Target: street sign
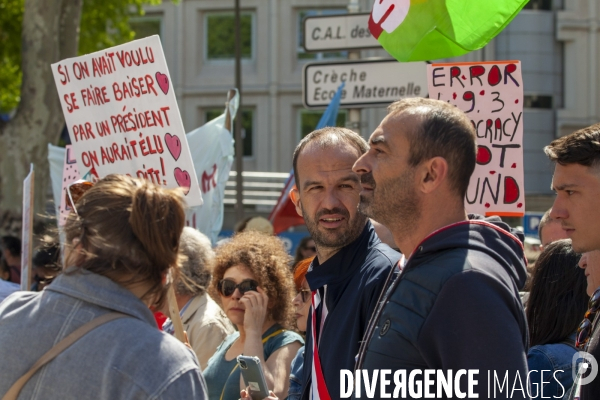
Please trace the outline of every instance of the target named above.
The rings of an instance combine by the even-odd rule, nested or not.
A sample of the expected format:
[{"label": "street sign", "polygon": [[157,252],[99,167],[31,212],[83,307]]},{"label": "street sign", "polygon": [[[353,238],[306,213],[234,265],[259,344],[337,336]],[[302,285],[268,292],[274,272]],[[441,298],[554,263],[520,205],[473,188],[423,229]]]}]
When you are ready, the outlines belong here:
[{"label": "street sign", "polygon": [[525,235],[535,236],[539,236],[539,225],[544,214],[544,212],[526,212],[523,218],[523,230]]},{"label": "street sign", "polygon": [[306,108],[324,108],[329,104],[341,83],[345,81],[345,86],[342,92],[340,107],[355,108],[363,106],[386,105],[401,98],[412,97],[424,97],[428,95],[427,70],[425,62],[400,63],[395,60],[385,60],[380,59],[356,61],[306,64],[303,71],[303,103]]},{"label": "street sign", "polygon": [[308,17],[304,19],[304,47],[307,52],[328,51],[340,51],[356,49],[381,48],[381,44],[373,37],[368,28],[368,24],[370,13],[362,13],[360,14],[351,14],[331,16],[318,16]]}]

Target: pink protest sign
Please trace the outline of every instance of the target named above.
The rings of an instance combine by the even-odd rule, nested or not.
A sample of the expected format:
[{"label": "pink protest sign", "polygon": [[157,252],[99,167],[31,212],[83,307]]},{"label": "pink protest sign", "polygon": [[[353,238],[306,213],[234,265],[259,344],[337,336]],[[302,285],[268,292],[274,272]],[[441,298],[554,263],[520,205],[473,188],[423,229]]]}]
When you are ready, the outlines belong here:
[{"label": "pink protest sign", "polygon": [[428,78],[429,94],[431,98],[446,101],[456,106],[465,112],[476,129],[478,150],[475,170],[471,178],[465,201],[466,211],[483,215],[524,216],[525,204],[523,161],[523,88],[520,61],[500,61],[495,62],[434,64],[428,65]]},{"label": "pink protest sign", "polygon": [[51,65],[72,144],[74,155],[80,171],[90,171],[100,178],[112,173],[119,173],[147,179],[157,184],[171,188],[183,187],[188,206],[197,206],[202,204],[201,194],[167,66],[159,37],[152,36],[91,54],[64,60]]}]

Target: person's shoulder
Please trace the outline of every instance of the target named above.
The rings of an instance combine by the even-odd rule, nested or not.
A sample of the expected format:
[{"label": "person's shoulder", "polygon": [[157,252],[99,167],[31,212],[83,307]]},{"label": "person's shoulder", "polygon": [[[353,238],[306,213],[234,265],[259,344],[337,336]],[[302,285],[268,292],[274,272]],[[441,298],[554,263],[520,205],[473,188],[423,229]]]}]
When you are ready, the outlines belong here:
[{"label": "person's shoulder", "polygon": [[162,331],[153,326],[149,325],[148,322],[134,317],[121,318],[98,328],[98,334],[102,334],[101,330],[110,330],[114,332],[119,332],[119,339],[117,345],[134,349],[148,349],[150,353],[154,353],[160,356],[173,357],[184,360],[189,359],[192,352],[186,346],[173,336]]},{"label": "person's shoulder", "polygon": [[199,299],[203,306],[193,313],[191,321],[194,325],[199,324],[203,327],[209,327],[212,329],[219,327],[229,333],[234,332],[233,326],[221,308],[207,293],[199,296],[200,297],[205,297],[205,299]]},{"label": "person's shoulder", "polygon": [[394,250],[384,243],[378,243],[368,249],[363,266],[363,270],[368,271],[372,271],[378,273],[386,273],[397,264],[401,257],[401,253]]},{"label": "person's shoulder", "polygon": [[0,301],[0,315],[9,310],[14,310],[22,308],[26,304],[40,297],[42,292],[20,291],[17,289],[10,292],[4,299]]},{"label": "person's shoulder", "polygon": [[290,330],[284,330],[279,337],[276,338],[275,342],[278,342],[280,346],[295,342],[299,342],[303,345],[304,344],[304,340],[301,335],[294,331]]},{"label": "person's shoulder", "polygon": [[274,352],[278,349],[282,347],[293,343],[298,342],[302,345],[304,345],[304,340],[301,335],[291,330],[281,328],[279,333],[276,331],[274,335],[268,339],[264,346],[265,348],[265,352],[269,354],[269,355]]},{"label": "person's shoulder", "polygon": [[552,344],[537,345],[530,348],[527,355],[528,363],[531,369],[535,369],[539,370],[552,368],[553,369],[563,369],[572,365],[573,355],[578,352],[575,347],[565,343],[550,343]]},{"label": "person's shoulder", "polygon": [[537,345],[532,347],[528,350],[527,357],[527,361],[529,370],[554,370],[556,365],[552,362],[551,351],[547,345]]}]

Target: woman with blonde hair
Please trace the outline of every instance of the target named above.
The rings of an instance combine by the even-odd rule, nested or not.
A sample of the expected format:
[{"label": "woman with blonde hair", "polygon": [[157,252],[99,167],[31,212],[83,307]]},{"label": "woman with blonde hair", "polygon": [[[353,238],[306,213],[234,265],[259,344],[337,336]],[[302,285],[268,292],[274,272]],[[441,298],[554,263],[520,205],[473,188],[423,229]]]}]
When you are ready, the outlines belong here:
[{"label": "woman with blonde hair", "polygon": [[[171,336],[158,330],[149,306],[160,306],[164,301],[170,275],[177,272],[179,239],[185,222],[183,197],[180,190],[166,190],[148,182],[121,175],[109,175],[91,187],[78,199],[73,199],[73,212],[69,215],[64,229],[67,241],[65,256],[65,270],[42,292],[19,292],[8,297],[0,306],[0,352],[3,358],[0,364],[0,395],[5,399],[25,398],[30,399],[130,399],[153,398],[176,399],[206,399],[205,384],[194,353]],[[43,365],[40,369],[32,368],[36,363]]]},{"label": "woman with blonde hair", "polygon": [[238,233],[232,240],[216,248],[215,266],[210,290],[238,331],[226,338],[209,361],[204,374],[211,399],[236,399],[240,397],[240,391],[245,388],[236,359],[240,355],[259,357],[267,385],[271,389],[281,398],[287,395],[291,362],[303,342],[301,336],[289,329],[293,326],[292,298],[296,294],[288,264],[290,259],[282,243],[278,238],[253,231]]}]

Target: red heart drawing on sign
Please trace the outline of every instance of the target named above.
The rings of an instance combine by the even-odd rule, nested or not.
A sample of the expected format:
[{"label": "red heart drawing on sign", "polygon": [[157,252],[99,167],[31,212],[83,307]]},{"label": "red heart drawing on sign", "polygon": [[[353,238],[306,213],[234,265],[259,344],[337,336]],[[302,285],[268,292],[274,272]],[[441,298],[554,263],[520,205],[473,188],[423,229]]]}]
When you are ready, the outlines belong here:
[{"label": "red heart drawing on sign", "polygon": [[181,153],[181,144],[180,140],[177,135],[171,135],[170,133],[166,133],[164,138],[168,149],[171,154],[176,161],[177,161]]},{"label": "red heart drawing on sign", "polygon": [[168,93],[169,87],[169,81],[167,75],[159,72],[158,71],[155,75],[156,80],[160,88],[165,95]]},{"label": "red heart drawing on sign", "polygon": [[188,172],[177,167],[176,167],[174,171],[175,178],[177,183],[180,187],[184,189],[184,193],[186,196],[189,192],[191,184],[191,180],[190,176]]}]

